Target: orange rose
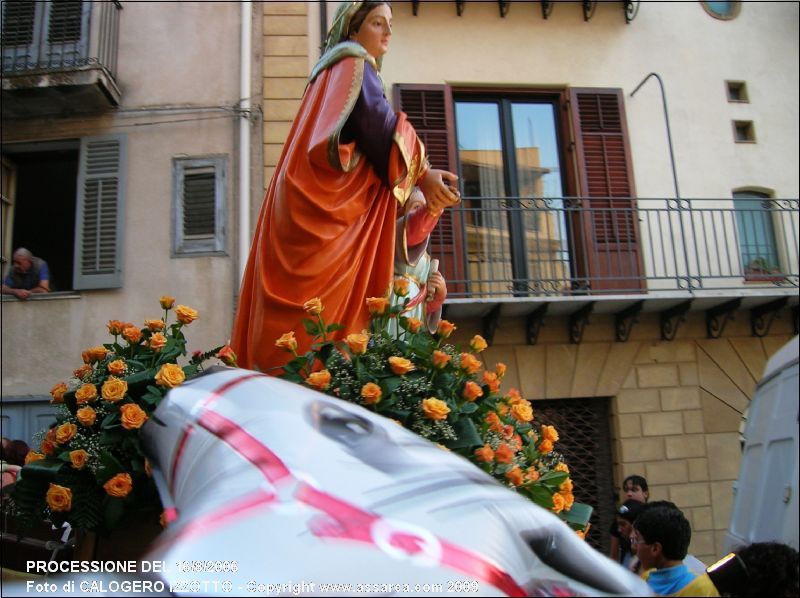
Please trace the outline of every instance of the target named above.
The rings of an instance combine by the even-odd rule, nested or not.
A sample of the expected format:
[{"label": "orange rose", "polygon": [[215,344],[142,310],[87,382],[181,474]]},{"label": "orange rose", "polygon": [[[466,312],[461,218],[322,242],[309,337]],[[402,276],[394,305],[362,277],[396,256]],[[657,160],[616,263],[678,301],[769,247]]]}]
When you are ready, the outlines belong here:
[{"label": "orange rose", "polygon": [[538,448],[539,452],[543,454],[547,454],[553,451],[553,445],[552,441],[546,439],[541,441]]},{"label": "orange rose", "polygon": [[468,374],[472,374],[476,372],[481,368],[482,364],[480,360],[470,353],[460,353],[460,368]]},{"label": "orange rose", "polygon": [[275,345],[276,346],[292,352],[296,351],[298,345],[295,336],[294,331],[283,334],[279,339],[276,340]]},{"label": "orange rose", "polygon": [[190,307],[182,305],[177,305],[175,308],[176,319],[183,324],[187,325],[198,319],[198,312]]},{"label": "orange rose", "polygon": [[509,482],[515,486],[520,486],[523,482],[523,475],[521,470],[517,465],[510,470],[505,473],[505,477]]},{"label": "orange rose", "polygon": [[437,327],[437,332],[440,336],[444,338],[448,338],[456,328],[456,327],[453,323],[446,320],[440,320],[440,321]]},{"label": "orange rose", "polygon": [[64,394],[68,391],[67,385],[63,382],[59,382],[52,387],[50,391],[51,396],[53,397],[52,402],[55,403],[63,403],[63,398]]},{"label": "orange rose", "polygon": [[391,370],[398,375],[403,375],[415,369],[415,367],[411,361],[405,358],[394,356],[388,359],[390,366]]},{"label": "orange rose", "polygon": [[83,449],[76,450],[70,451],[69,456],[71,463],[72,467],[79,470],[84,468],[89,458],[89,454]]},{"label": "orange rose", "polygon": [[432,362],[434,367],[439,369],[443,369],[452,358],[452,356],[439,350],[435,350],[432,356]]},{"label": "orange rose", "polygon": [[567,464],[563,462],[556,464],[556,466],[553,468],[555,472],[556,471],[563,472],[569,474],[569,469]]},{"label": "orange rose", "polygon": [[393,287],[393,291],[396,296],[400,297],[404,297],[408,295],[409,285],[409,279],[399,277],[394,279]]},{"label": "orange rose", "polygon": [[509,440],[509,444],[512,449],[516,452],[522,449],[523,445],[521,437],[517,434],[513,434]]},{"label": "orange rose", "polygon": [[157,332],[162,330],[165,328],[165,324],[163,320],[159,319],[146,319],[144,322],[144,326],[148,329],[153,332]]},{"label": "orange rose", "polygon": [[108,351],[105,347],[101,346],[97,346],[86,350],[82,354],[82,358],[85,363],[92,363],[96,362],[101,361],[108,355]]},{"label": "orange rose", "polygon": [[447,416],[451,411],[445,402],[435,398],[429,398],[422,401],[422,410],[425,416],[429,419],[436,421],[446,420]]},{"label": "orange rose", "polygon": [[489,425],[489,429],[493,431],[498,433],[502,433],[503,429],[503,425],[497,413],[495,412],[489,412],[485,417],[485,422]]},{"label": "orange rose", "polygon": [[167,342],[167,338],[161,332],[156,332],[150,337],[148,345],[152,349],[157,352],[159,352],[166,346]]},{"label": "orange rose", "polygon": [[122,321],[118,320],[109,320],[107,326],[109,333],[115,336],[119,335],[122,331],[125,325]]},{"label": "orange rose", "polygon": [[559,440],[559,436],[557,430],[553,426],[543,425],[541,427],[541,434],[544,439],[549,440],[554,443]]},{"label": "orange rose", "polygon": [[508,464],[513,461],[514,453],[513,451],[507,444],[501,443],[495,451],[495,460],[499,463],[503,463]]},{"label": "orange rose", "polygon": [[123,375],[126,371],[127,367],[123,359],[118,359],[109,363],[107,367],[108,371],[111,375],[118,376]]},{"label": "orange rose", "polygon": [[84,364],[79,367],[73,371],[73,375],[77,378],[83,380],[87,376],[93,372],[92,366],[88,364]]},{"label": "orange rose", "polygon": [[48,456],[52,455],[55,451],[55,444],[52,440],[46,439],[40,443],[40,449],[43,454]]},{"label": "orange rose", "polygon": [[420,330],[422,326],[422,322],[418,319],[413,317],[406,318],[406,323],[405,325],[407,330],[413,334],[416,334]]},{"label": "orange rose", "polygon": [[508,415],[509,411],[509,407],[505,404],[499,404],[497,407],[497,412],[504,417]]},{"label": "orange rose", "polygon": [[324,391],[330,386],[331,376],[330,372],[326,369],[321,370],[321,371],[310,374],[307,381],[310,385],[319,390]]},{"label": "orange rose", "polygon": [[167,363],[163,365],[155,377],[156,384],[164,387],[173,388],[183,383],[186,377],[182,368],[176,364]]},{"label": "orange rose", "polygon": [[361,355],[366,353],[369,340],[369,335],[362,333],[354,333],[349,335],[345,338],[345,342],[353,355]]},{"label": "orange rose", "polygon": [[77,432],[77,425],[70,423],[66,423],[57,427],[55,433],[55,440],[58,444],[62,445],[66,444],[71,441]]},{"label": "orange rose", "polygon": [[490,463],[494,460],[494,452],[490,445],[487,444],[482,447],[475,450],[474,453],[479,462]]},{"label": "orange rose", "polygon": [[480,385],[479,385],[473,381],[468,381],[465,386],[462,395],[464,399],[471,402],[475,400],[483,395],[483,391]]},{"label": "orange rose", "polygon": [[498,378],[502,378],[505,374],[507,370],[507,365],[501,362],[496,363],[496,370],[495,370]]},{"label": "orange rose", "polygon": [[54,512],[67,512],[71,510],[72,491],[66,487],[50,483],[49,488],[46,494],[46,501],[49,508]]},{"label": "orange rose", "polygon": [[45,459],[45,455],[41,453],[30,450],[26,455],[24,460],[24,464],[26,465],[32,462]]},{"label": "orange rose", "polygon": [[488,347],[488,343],[486,341],[483,337],[479,335],[475,335],[470,341],[470,345],[471,349],[477,353],[484,351]]},{"label": "orange rose", "polygon": [[122,337],[126,340],[132,345],[138,344],[141,340],[142,336],[142,331],[138,327],[130,325],[123,329],[122,333]]},{"label": "orange rose", "polygon": [[214,356],[221,361],[226,365],[235,367],[237,364],[237,357],[231,346],[227,344]]},{"label": "orange rose", "polygon": [[107,481],[103,486],[104,489],[108,495],[117,498],[124,498],[132,491],[132,481],[131,476],[127,473],[119,473]]},{"label": "orange rose", "polygon": [[321,299],[317,297],[309,300],[304,303],[303,308],[308,314],[313,315],[318,315],[322,312],[324,308]]},{"label": "orange rose", "polygon": [[574,503],[574,496],[571,492],[566,494],[562,494],[562,495],[564,499],[564,510],[569,511],[570,511]]},{"label": "orange rose", "polygon": [[540,475],[538,471],[533,467],[529,467],[525,473],[525,480],[528,482],[535,482],[539,479]]},{"label": "orange rose", "polygon": [[530,422],[533,418],[533,411],[530,402],[522,400],[511,407],[510,413],[512,417],[521,423],[525,423]]},{"label": "orange rose", "polygon": [[375,315],[383,315],[388,307],[389,303],[388,299],[384,297],[371,297],[366,299],[366,302],[369,313]]},{"label": "orange rose", "polygon": [[127,382],[111,376],[105,381],[101,389],[101,394],[103,399],[110,402],[116,402],[122,399],[127,392],[128,388]]},{"label": "orange rose", "polygon": [[76,410],[76,418],[79,422],[79,423],[85,427],[89,427],[93,426],[96,420],[97,414],[93,408],[89,407],[84,407]]},{"label": "orange rose", "polygon": [[551,510],[555,513],[559,513],[564,510],[565,506],[566,506],[566,502],[563,496],[557,493],[552,496],[553,506]]},{"label": "orange rose", "polygon": [[372,405],[377,404],[380,400],[382,396],[382,391],[379,385],[369,382],[362,387],[360,395],[364,400],[365,404]]},{"label": "orange rose", "polygon": [[500,382],[498,378],[496,373],[492,372],[484,372],[482,379],[483,383],[488,386],[490,391],[493,393],[498,391],[500,387]]},{"label": "orange rose", "polygon": [[504,398],[509,405],[514,405],[524,400],[521,396],[518,390],[512,387],[507,393]]},{"label": "orange rose", "polygon": [[163,310],[168,310],[172,308],[175,302],[175,298],[170,296],[161,296],[159,300],[161,306]]},{"label": "orange rose", "polygon": [[559,492],[563,495],[571,494],[573,491],[573,484],[572,480],[568,478],[568,479],[563,482],[559,487]]},{"label": "orange rose", "polygon": [[144,424],[148,417],[144,411],[136,404],[125,404],[120,409],[122,427],[129,430],[138,429]]},{"label": "orange rose", "polygon": [[583,530],[575,530],[575,533],[580,539],[585,541],[586,537],[586,534],[588,530],[588,526],[587,529]]}]

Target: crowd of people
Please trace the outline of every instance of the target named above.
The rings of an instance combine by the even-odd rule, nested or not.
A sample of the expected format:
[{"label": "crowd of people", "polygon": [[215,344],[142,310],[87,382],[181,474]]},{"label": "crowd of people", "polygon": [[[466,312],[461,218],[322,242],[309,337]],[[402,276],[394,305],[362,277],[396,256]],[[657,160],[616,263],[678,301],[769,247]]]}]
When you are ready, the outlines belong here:
[{"label": "crowd of people", "polygon": [[624,480],[622,487],[624,500],[618,509],[612,529],[609,556],[631,571],[645,579],[655,594],[662,596],[800,596],[800,553],[789,546],[774,542],[754,543],[741,547],[709,567],[688,552],[692,534],[691,525],[681,510],[674,503],[667,501],[649,501],[649,488],[645,477],[633,474]]}]

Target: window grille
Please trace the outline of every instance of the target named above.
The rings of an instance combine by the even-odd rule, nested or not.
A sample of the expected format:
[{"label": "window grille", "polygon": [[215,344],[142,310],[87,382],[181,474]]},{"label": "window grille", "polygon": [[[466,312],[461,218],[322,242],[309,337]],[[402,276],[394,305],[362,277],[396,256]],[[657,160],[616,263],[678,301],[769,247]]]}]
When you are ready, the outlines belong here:
[{"label": "window grille", "polygon": [[178,255],[206,253],[223,253],[225,249],[226,191],[226,158],[222,157],[206,158],[176,159],[173,166],[174,176],[173,213],[174,217],[173,238],[173,254]]}]

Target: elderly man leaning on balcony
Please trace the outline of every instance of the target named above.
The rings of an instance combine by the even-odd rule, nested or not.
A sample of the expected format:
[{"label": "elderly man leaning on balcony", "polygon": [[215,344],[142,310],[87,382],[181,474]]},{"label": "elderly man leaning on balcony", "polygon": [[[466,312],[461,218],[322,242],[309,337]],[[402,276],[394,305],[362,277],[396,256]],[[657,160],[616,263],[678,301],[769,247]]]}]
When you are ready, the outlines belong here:
[{"label": "elderly man leaning on balcony", "polygon": [[13,263],[3,281],[2,288],[2,294],[12,295],[21,300],[27,299],[33,294],[46,293],[50,292],[49,281],[49,270],[46,262],[40,258],[36,257],[28,250],[24,248],[18,248],[13,255]]}]

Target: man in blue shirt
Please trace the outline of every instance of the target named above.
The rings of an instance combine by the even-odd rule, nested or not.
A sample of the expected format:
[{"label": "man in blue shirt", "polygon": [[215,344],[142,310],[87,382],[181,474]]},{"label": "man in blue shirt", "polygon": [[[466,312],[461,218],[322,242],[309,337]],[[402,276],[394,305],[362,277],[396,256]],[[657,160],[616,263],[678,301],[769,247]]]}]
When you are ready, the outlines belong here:
[{"label": "man in blue shirt", "polygon": [[28,299],[31,294],[46,293],[50,291],[49,282],[49,270],[46,261],[32,255],[30,251],[24,248],[18,248],[13,255],[13,264],[3,281],[2,288],[2,294],[12,295],[21,300]]}]

